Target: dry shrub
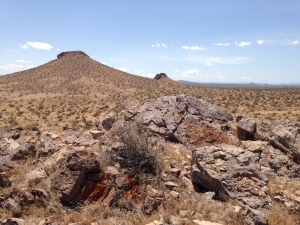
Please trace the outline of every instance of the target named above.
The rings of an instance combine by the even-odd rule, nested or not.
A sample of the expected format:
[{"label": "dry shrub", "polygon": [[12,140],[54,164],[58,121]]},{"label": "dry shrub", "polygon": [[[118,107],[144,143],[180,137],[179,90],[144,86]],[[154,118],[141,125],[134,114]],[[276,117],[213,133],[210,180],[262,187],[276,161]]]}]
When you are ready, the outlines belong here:
[{"label": "dry shrub", "polygon": [[288,212],[282,205],[278,204],[274,204],[271,212],[268,219],[269,225],[292,225],[299,224],[299,216],[296,215],[296,214]]},{"label": "dry shrub", "polygon": [[131,168],[135,170],[133,171],[139,172],[156,174],[157,160],[155,154],[154,149],[158,142],[152,139],[151,138],[143,127],[142,122],[120,122],[112,128],[111,134],[114,139],[115,140],[120,143],[121,146],[119,148],[116,152],[117,158],[119,162],[122,167]]}]

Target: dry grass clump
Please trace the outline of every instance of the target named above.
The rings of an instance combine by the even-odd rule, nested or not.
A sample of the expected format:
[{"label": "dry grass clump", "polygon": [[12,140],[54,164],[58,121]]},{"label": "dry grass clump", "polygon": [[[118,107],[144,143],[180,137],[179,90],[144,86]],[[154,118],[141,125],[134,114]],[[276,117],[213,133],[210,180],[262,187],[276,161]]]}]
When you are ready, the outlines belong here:
[{"label": "dry grass clump", "polygon": [[287,211],[283,205],[279,204],[274,204],[272,207],[271,213],[269,214],[268,221],[269,225],[294,225],[299,224],[300,220],[299,216],[295,213],[291,213]]}]

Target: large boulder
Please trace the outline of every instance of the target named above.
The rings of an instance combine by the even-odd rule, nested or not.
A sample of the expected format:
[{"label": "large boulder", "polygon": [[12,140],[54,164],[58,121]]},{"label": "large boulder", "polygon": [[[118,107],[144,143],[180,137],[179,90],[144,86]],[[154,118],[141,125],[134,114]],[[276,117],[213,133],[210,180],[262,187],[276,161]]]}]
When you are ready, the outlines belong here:
[{"label": "large boulder", "polygon": [[[155,100],[147,100],[139,104],[135,103],[129,103],[125,105],[123,112],[124,119],[128,121],[133,121],[144,126],[152,135],[160,136],[167,140],[178,142],[185,144],[199,145],[215,143],[232,143],[236,142],[227,133],[222,130],[222,127],[233,120],[232,115],[222,108],[201,99],[197,99],[187,95],[181,95],[179,96],[170,96]],[[115,123],[116,125],[120,123]]]},{"label": "large boulder", "polygon": [[242,140],[253,140],[255,132],[256,132],[256,121],[250,118],[245,115],[239,115],[237,118],[237,123],[238,121],[237,128],[237,134],[239,139]]},{"label": "large boulder", "polygon": [[277,123],[263,122],[259,124],[257,133],[255,135],[255,139],[260,140],[268,141],[271,145],[280,150],[284,152],[293,160],[299,163],[300,161],[300,124],[287,120],[282,120],[281,122]]},{"label": "large boulder", "polygon": [[81,171],[72,171],[67,168],[65,168],[65,169],[61,171],[54,174],[51,180],[51,190],[57,193],[63,203],[76,203],[75,199],[80,190],[80,189],[85,177],[85,174]]}]

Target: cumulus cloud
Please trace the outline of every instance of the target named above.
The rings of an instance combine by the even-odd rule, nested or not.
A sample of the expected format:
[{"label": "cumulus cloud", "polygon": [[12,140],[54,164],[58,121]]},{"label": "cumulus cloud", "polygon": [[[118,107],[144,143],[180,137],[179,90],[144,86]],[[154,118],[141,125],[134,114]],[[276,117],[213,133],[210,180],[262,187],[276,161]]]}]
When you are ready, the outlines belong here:
[{"label": "cumulus cloud", "polygon": [[194,50],[203,50],[204,48],[203,47],[195,46],[190,46],[192,47],[188,46],[182,46],[182,50],[183,49],[189,50],[187,49]]},{"label": "cumulus cloud", "polygon": [[294,41],[290,44],[295,45],[299,44],[299,41],[297,40],[295,41]]},{"label": "cumulus cloud", "polygon": [[175,70],[174,73],[176,74],[180,71],[177,70]]},{"label": "cumulus cloud", "polygon": [[257,40],[257,42],[260,46],[261,45],[264,43],[264,40]]},{"label": "cumulus cloud", "polygon": [[191,48],[189,49],[194,50],[203,50],[204,48],[203,47],[195,46],[191,46]]},{"label": "cumulus cloud", "polygon": [[204,64],[207,66],[212,66],[214,64],[207,62]]},{"label": "cumulus cloud", "polygon": [[47,43],[37,42],[28,42],[24,45],[20,45],[22,46],[19,48],[24,49],[26,49],[30,47],[41,50],[51,50],[52,48],[52,46],[51,45]]},{"label": "cumulus cloud", "polygon": [[13,69],[22,68],[23,66],[23,65],[9,64],[8,64],[4,66],[0,66],[0,69]]},{"label": "cumulus cloud", "polygon": [[21,60],[17,60],[14,62],[25,63],[29,63],[31,61],[25,61],[27,60],[19,59]]},{"label": "cumulus cloud", "polygon": [[197,69],[192,69],[184,71],[182,75],[183,77],[192,78],[200,77],[202,76]]},{"label": "cumulus cloud", "polygon": [[251,45],[251,43],[249,42],[241,42],[237,45],[241,47]]},{"label": "cumulus cloud", "polygon": [[35,65],[31,65],[27,66],[28,70],[29,69],[36,67]]},{"label": "cumulus cloud", "polygon": [[58,48],[55,50],[59,51],[61,49]]},{"label": "cumulus cloud", "polygon": [[121,67],[123,68],[117,68],[118,70],[129,73],[130,71],[131,70],[125,67]]},{"label": "cumulus cloud", "polygon": [[20,45],[21,50],[22,49],[26,49],[29,48],[26,44],[24,45]]},{"label": "cumulus cloud", "polygon": [[243,80],[248,80],[248,81],[252,79],[247,77],[242,77]]},{"label": "cumulus cloud", "polygon": [[167,48],[168,47],[165,43],[159,44],[161,43],[155,43],[157,44],[152,44],[151,47],[162,47]]},{"label": "cumulus cloud", "polygon": [[231,44],[229,43],[213,43],[213,45],[220,46],[229,46]]},{"label": "cumulus cloud", "polygon": [[143,70],[139,69],[134,69],[134,74],[140,75],[141,73],[142,75]]}]

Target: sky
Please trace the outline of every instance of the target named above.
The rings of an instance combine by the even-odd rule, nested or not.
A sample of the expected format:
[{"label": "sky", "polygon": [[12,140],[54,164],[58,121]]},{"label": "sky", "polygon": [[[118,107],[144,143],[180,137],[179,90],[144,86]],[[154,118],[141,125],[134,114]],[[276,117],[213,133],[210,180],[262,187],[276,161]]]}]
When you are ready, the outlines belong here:
[{"label": "sky", "polygon": [[294,0],[215,0],[211,1],[197,0],[154,0],[148,1],[144,0],[82,1],[76,0],[52,1],[20,0],[0,0],[0,76],[41,65],[55,59],[60,52],[66,51],[79,50],[83,51],[92,58],[111,67],[136,75],[153,78],[157,73],[166,73],[171,79],[198,82],[235,83],[300,83],[300,0]]}]

